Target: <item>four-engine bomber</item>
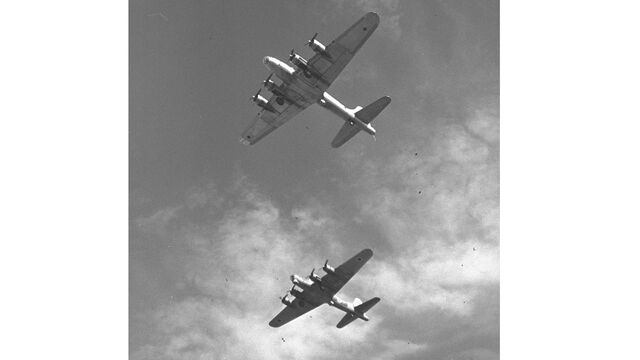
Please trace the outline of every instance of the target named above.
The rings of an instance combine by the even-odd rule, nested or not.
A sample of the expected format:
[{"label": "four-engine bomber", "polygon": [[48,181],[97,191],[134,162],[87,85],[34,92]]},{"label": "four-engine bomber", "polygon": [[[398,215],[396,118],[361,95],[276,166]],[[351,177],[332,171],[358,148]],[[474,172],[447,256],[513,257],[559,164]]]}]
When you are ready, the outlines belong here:
[{"label": "four-engine bomber", "polygon": [[269,324],[274,327],[278,327],[325,303],[346,313],[337,325],[338,328],[342,328],[356,319],[369,320],[365,313],[381,300],[377,296],[363,303],[360,299],[355,298],[353,302],[346,301],[337,296],[337,292],[349,281],[372,256],[373,252],[368,248],[360,252],[335,269],[325,262],[323,268],[326,273],[322,278],[313,269],[308,277],[304,278],[295,274],[290,276],[293,287],[281,298],[281,302],[286,306]]},{"label": "four-engine bomber", "polygon": [[[370,122],[390,103],[391,99],[387,95],[364,107],[358,106],[350,109],[328,93],[327,89],[377,27],[379,23],[379,15],[369,12],[327,46],[317,40],[318,32],[306,43],[316,54],[308,60],[298,54],[292,49],[288,58],[293,67],[276,58],[268,56],[263,58],[263,63],[272,72],[262,85],[273,95],[268,99],[260,95],[260,90],[251,98],[261,109],[250,127],[243,132],[241,142],[248,144],[254,144],[313,103],[317,103],[339,117],[345,122],[331,143],[333,147],[339,147],[354,136],[361,130],[373,136],[377,133]],[[274,74],[282,83],[276,84],[271,78]]]}]

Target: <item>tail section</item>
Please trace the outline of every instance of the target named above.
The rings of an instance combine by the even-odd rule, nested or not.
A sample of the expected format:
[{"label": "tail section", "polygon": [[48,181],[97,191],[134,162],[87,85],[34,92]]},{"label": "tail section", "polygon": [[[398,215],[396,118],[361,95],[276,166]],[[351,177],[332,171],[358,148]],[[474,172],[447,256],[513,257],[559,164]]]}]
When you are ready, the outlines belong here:
[{"label": "tail section", "polygon": [[337,328],[342,328],[357,319],[358,317],[350,313],[347,313],[340,321],[337,325]]},{"label": "tail section", "polygon": [[375,297],[355,307],[355,311],[363,315],[380,301],[380,297]]},{"label": "tail section", "polygon": [[358,298],[354,299],[353,303],[355,306],[354,310],[358,315],[351,313],[347,313],[340,321],[337,325],[337,328],[342,328],[357,319],[361,316],[361,318],[368,321],[368,317],[366,316],[366,312],[376,305],[381,299],[377,297],[375,297],[363,303]]},{"label": "tail section", "polygon": [[384,96],[355,113],[356,117],[366,124],[368,124],[384,110],[389,104],[391,102],[391,98],[387,96]]},{"label": "tail section", "polygon": [[[354,115],[356,119],[350,122],[346,122],[339,131],[331,143],[332,147],[336,148],[341,146],[354,136],[361,130],[364,129],[372,135],[375,135],[375,130],[369,125],[376,116],[378,116],[391,101],[391,97],[385,96],[381,98],[363,108],[357,107],[351,111],[356,111]],[[362,124],[357,125],[353,122],[358,122],[358,119]]]}]

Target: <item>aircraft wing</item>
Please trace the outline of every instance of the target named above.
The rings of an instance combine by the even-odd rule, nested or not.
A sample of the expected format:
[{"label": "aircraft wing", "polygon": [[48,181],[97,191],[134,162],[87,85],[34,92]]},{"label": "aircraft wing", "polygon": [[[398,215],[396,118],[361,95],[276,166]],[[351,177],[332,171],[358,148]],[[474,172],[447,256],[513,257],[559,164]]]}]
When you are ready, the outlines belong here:
[{"label": "aircraft wing", "polygon": [[326,290],[327,288],[335,294],[353,277],[372,256],[373,254],[372,250],[368,249],[365,249],[360,252],[335,269],[335,273],[328,273],[321,278],[321,284]]},{"label": "aircraft wing", "polygon": [[295,298],[292,303],[286,307],[272,319],[269,323],[270,326],[275,327],[279,327],[318,307],[323,302],[317,303],[311,303],[305,300],[299,298]]},{"label": "aircraft wing", "polygon": [[253,122],[242,134],[240,141],[245,144],[250,145],[254,144],[277,128],[285,123],[296,115],[310,105],[310,103],[302,103],[285,101],[281,106],[276,100],[278,96],[272,95],[268,102],[267,107],[273,110],[263,109],[257,114]]},{"label": "aircraft wing", "polygon": [[317,84],[322,90],[326,90],[351,60],[355,54],[372,34],[379,24],[379,16],[375,13],[369,12],[343,33],[340,35],[326,47],[326,55],[317,53],[307,63],[321,76],[320,79],[316,79]]}]

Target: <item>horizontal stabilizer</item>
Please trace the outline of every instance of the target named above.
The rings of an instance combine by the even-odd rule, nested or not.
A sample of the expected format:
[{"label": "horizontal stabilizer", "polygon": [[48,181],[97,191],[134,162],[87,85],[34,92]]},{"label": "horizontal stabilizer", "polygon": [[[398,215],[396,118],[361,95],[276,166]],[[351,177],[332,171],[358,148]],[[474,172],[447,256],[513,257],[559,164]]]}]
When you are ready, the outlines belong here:
[{"label": "horizontal stabilizer", "polygon": [[[391,101],[391,97],[385,96],[354,113],[354,116],[365,124],[368,124],[388,106]],[[358,133],[362,129],[351,122],[347,121],[341,128],[331,143],[332,147],[336,148],[339,147],[345,143]]]},{"label": "horizontal stabilizer", "polygon": [[391,98],[387,96],[384,96],[355,113],[356,117],[366,124],[370,123],[374,118],[388,106],[391,101]]},{"label": "horizontal stabilizer", "polygon": [[380,301],[380,297],[375,297],[355,307],[355,311],[361,314],[364,314]]},{"label": "horizontal stabilizer", "polygon": [[352,322],[357,318],[356,316],[349,313],[343,317],[337,325],[337,328],[342,328]]},{"label": "horizontal stabilizer", "polygon": [[[357,314],[363,315],[380,301],[380,298],[375,297],[365,302],[360,304],[360,300],[356,298],[354,301],[354,305],[356,305],[354,309]],[[337,325],[338,328],[342,328],[352,322],[360,316],[351,313],[347,313],[340,321]],[[367,316],[363,316],[364,320],[368,320]]]}]

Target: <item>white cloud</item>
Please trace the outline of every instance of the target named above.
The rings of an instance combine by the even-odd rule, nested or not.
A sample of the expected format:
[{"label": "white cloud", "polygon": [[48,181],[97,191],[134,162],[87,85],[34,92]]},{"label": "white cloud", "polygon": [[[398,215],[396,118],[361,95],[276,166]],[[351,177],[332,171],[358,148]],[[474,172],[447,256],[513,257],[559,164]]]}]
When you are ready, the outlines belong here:
[{"label": "white cloud", "polygon": [[480,136],[486,141],[493,144],[499,140],[499,120],[497,115],[495,112],[488,109],[482,109],[480,110],[475,110],[473,115],[466,125],[471,132]]},{"label": "white cloud", "polygon": [[499,173],[497,153],[497,117],[488,109],[478,109],[463,121],[443,119],[431,122],[417,121],[412,122],[404,144],[389,158],[373,159],[367,154],[352,152],[345,155],[343,161],[353,177],[350,182],[358,185],[349,189],[359,207],[362,216],[380,229],[393,254],[371,266],[373,270],[366,275],[366,283],[373,284],[373,291],[384,295],[388,305],[398,313],[415,312],[437,309],[461,316],[473,314],[475,300],[481,288],[499,282]]},{"label": "white cloud", "polygon": [[[415,343],[378,330],[394,317],[415,318],[420,314],[436,311],[466,320],[475,314],[483,289],[499,282],[498,211],[498,168],[490,126],[458,125],[449,121],[440,121],[425,128],[416,127],[404,149],[385,159],[372,159],[364,152],[345,152],[344,160],[351,176],[347,191],[355,201],[358,217],[378,228],[384,236],[385,251],[380,252],[341,294],[344,298],[380,296],[383,303],[372,310],[370,322],[355,322],[346,331],[334,328],[341,315],[326,305],[281,328],[271,329],[267,323],[282,307],[277,298],[289,288],[288,275],[295,272],[304,275],[328,256],[336,261],[349,257],[338,230],[345,226],[339,212],[324,201],[309,198],[285,213],[241,175],[223,199],[215,185],[189,191],[183,204],[166,208],[135,222],[144,236],[175,244],[161,260],[173,274],[175,296],[152,311],[152,337],[132,354],[133,359],[185,359],[222,358],[233,359],[328,358],[343,355],[358,358],[388,355],[395,357],[431,351],[424,337],[417,336]],[[464,124],[473,124],[476,118],[471,118]]]},{"label": "white cloud", "polygon": [[497,283],[499,279],[499,263],[497,246],[471,241],[453,244],[442,243],[434,244],[418,243],[397,256],[397,260],[384,260],[372,265],[372,270],[362,276],[370,291],[379,294],[384,298],[386,306],[392,307],[395,312],[409,314],[434,309],[438,309],[462,316],[470,315],[474,308],[474,299],[478,292],[477,288],[489,284]]},{"label": "white cloud", "polygon": [[386,349],[376,354],[369,359],[376,360],[396,359],[404,355],[408,355],[423,351],[428,348],[426,344],[416,344],[403,340],[393,339],[395,340],[389,340],[386,345]]},{"label": "white cloud", "polygon": [[[350,325],[350,331],[342,331],[334,326],[343,315],[325,306],[279,329],[268,327],[268,321],[283,308],[277,297],[288,289],[288,274],[306,269],[327,254],[317,254],[315,239],[322,237],[327,243],[334,242],[331,238],[332,219],[325,217],[321,208],[301,207],[293,210],[291,214],[299,219],[293,221],[251,186],[245,183],[240,197],[216,220],[193,223],[181,218],[189,215],[182,205],[166,211],[160,211],[148,218],[139,220],[145,233],[152,236],[168,236],[183,244],[174,250],[177,256],[186,260],[182,268],[175,269],[183,275],[175,286],[180,291],[191,288],[194,293],[177,297],[153,311],[152,325],[155,335],[151,343],[136,349],[131,358],[136,359],[270,359],[332,357],[348,348],[361,345],[376,328],[377,322]],[[198,196],[197,205],[215,204],[214,199]],[[193,204],[193,197],[188,195],[186,203]],[[174,227],[167,226],[171,222],[181,225]],[[217,192],[207,192],[213,197]]]}]

